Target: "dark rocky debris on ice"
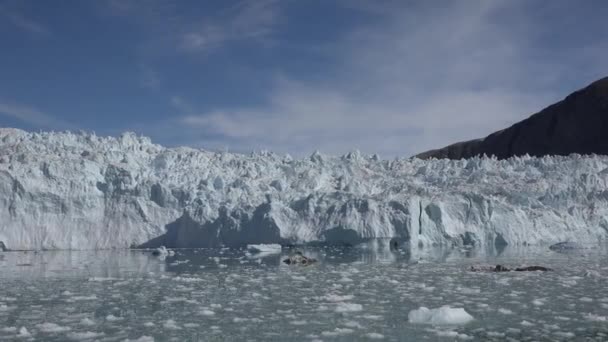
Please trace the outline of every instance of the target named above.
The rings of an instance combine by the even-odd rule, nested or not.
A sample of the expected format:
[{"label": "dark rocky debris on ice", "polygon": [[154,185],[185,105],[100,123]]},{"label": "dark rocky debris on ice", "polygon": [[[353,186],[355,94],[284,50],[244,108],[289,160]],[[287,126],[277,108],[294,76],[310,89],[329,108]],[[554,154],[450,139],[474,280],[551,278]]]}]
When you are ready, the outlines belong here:
[{"label": "dark rocky debris on ice", "polygon": [[572,250],[587,249],[590,247],[586,246],[585,246],[575,242],[565,241],[567,242],[562,242],[554,244],[550,246],[549,247],[550,250],[558,252],[568,251]]},{"label": "dark rocky debris on ice", "polygon": [[518,272],[535,271],[550,271],[552,269],[541,266],[530,266],[511,268],[506,267],[502,265],[496,265],[495,267],[491,266],[471,266],[470,271],[477,272],[509,272],[514,271]]},{"label": "dark rocky debris on ice", "polygon": [[302,254],[301,252],[297,251],[294,254],[283,260],[283,264],[284,263],[288,265],[298,265],[307,266],[311,264],[315,263],[318,261],[316,259],[307,257]]}]

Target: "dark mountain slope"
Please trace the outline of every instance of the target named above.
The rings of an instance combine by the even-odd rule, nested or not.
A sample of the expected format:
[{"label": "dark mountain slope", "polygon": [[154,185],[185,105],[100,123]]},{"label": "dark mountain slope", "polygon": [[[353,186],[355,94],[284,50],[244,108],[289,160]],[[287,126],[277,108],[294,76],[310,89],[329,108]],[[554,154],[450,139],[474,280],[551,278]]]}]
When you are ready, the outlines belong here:
[{"label": "dark mountain slope", "polygon": [[585,88],[575,92],[568,96],[563,100],[506,129],[491,134],[485,138],[458,143],[439,149],[425,152],[415,156],[422,159],[437,158],[462,159],[485,154],[489,156],[494,155],[500,159],[527,154],[532,156],[582,154],[608,154],[608,76],[593,83]]}]

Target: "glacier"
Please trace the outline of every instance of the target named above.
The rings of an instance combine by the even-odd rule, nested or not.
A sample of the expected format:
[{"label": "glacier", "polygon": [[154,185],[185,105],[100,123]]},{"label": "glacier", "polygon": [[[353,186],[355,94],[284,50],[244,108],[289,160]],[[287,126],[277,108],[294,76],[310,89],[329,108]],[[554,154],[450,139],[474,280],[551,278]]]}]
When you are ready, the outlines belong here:
[{"label": "glacier", "polygon": [[497,248],[507,245],[549,245],[565,241],[589,244],[602,243],[608,235],[608,156],[515,157],[505,160],[483,157],[461,160],[380,159],[377,155],[364,155],[356,151],[340,156],[329,156],[316,152],[308,157],[299,159],[264,151],[247,154],[208,151],[186,147],[168,148],[152,143],[149,138],[126,132],[118,137],[102,137],[87,132],[32,132],[0,127],[0,242],[9,250],[67,249],[101,249],[139,247],[243,247],[249,244],[355,244],[377,239],[391,239],[391,245],[417,247],[436,246],[469,246]]}]

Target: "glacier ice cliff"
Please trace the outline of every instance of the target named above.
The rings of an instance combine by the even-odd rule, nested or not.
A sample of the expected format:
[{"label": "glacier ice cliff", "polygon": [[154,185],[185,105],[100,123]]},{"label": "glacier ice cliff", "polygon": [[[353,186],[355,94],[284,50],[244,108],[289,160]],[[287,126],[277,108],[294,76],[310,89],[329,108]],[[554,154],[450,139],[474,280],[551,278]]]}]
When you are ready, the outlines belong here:
[{"label": "glacier ice cliff", "polygon": [[33,133],[3,127],[0,131],[0,240],[8,249],[97,249],[139,246],[196,247],[241,246],[266,243],[292,244],[309,243],[354,244],[377,238],[394,238],[401,244],[413,246],[488,246],[552,244],[563,241],[598,243],[608,237],[608,157],[572,155],[568,157],[516,157],[504,160],[477,158],[465,160],[430,160],[410,159],[384,160],[355,152],[336,157],[315,153],[307,158],[299,159],[263,152],[248,155],[213,152],[183,147],[167,148],[154,144],[147,138],[126,133],[119,137],[101,137],[88,133]]}]

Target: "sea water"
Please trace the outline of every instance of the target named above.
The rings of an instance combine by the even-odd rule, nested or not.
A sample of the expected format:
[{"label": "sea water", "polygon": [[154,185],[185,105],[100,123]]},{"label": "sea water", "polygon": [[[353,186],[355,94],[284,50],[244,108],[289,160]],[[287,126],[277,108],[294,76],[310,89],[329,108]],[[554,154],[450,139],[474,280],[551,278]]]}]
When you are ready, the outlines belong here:
[{"label": "sea water", "polygon": [[[481,340],[485,341],[580,340],[608,341],[608,254],[605,248],[582,249],[558,253],[545,248],[523,248],[489,252],[457,249],[428,249],[419,251],[352,247],[285,248],[278,254],[255,255],[246,249],[175,249],[175,256],[159,257],[142,250],[12,252],[0,253],[0,340],[199,341],[350,341],[354,340],[425,341]],[[408,320],[409,313],[420,308],[439,309],[445,306],[463,310],[474,319],[467,322],[427,324]],[[524,265],[539,265],[551,268],[549,272],[510,272],[502,273],[470,272],[470,265],[499,264],[509,267]],[[297,250],[319,261],[310,266],[286,265],[281,261]]]}]

